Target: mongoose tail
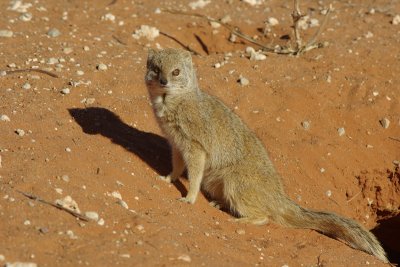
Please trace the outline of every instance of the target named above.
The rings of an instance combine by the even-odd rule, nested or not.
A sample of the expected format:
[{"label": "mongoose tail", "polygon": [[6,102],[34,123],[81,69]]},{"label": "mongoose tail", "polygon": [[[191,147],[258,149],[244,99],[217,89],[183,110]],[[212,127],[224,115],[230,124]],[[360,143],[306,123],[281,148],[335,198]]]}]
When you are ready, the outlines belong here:
[{"label": "mongoose tail", "polygon": [[288,226],[296,228],[303,228],[312,229],[332,238],[343,241],[353,248],[363,251],[376,257],[386,263],[389,262],[386,256],[386,254],[380,243],[374,235],[354,220],[342,217],[330,212],[316,211],[309,210],[301,207],[289,199],[287,200],[290,202],[287,206],[288,208],[281,216],[279,223]]}]

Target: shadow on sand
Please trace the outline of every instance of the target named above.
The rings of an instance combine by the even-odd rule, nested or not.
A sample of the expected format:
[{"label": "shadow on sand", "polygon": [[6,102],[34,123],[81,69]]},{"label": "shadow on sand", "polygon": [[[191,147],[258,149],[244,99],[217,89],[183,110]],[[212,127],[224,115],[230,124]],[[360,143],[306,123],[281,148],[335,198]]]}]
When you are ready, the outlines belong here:
[{"label": "shadow on sand", "polygon": [[[84,133],[92,135],[96,135],[99,134],[110,139],[114,143],[122,147],[138,156],[142,160],[158,173],[161,175],[167,175],[171,170],[171,163],[170,148],[167,140],[161,136],[151,133],[141,131],[124,123],[119,117],[108,109],[97,107],[91,107],[87,108],[76,108],[68,110],[70,114],[81,127]],[[182,183],[178,181],[175,185],[182,195],[186,195],[186,190]]]},{"label": "shadow on sand", "polygon": [[391,263],[399,265],[400,263],[400,214],[396,214],[398,215],[392,217],[388,216],[384,216],[387,217],[378,221],[379,225],[371,231],[379,240],[387,253],[388,258]]}]

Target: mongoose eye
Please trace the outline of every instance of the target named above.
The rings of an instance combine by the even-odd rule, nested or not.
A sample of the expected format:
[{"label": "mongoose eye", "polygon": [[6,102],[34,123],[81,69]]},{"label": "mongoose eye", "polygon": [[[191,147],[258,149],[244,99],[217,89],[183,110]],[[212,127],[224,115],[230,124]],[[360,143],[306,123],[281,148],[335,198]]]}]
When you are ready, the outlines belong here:
[{"label": "mongoose eye", "polygon": [[180,74],[180,70],[179,69],[175,69],[174,71],[173,69],[172,75],[174,76],[178,76]]}]

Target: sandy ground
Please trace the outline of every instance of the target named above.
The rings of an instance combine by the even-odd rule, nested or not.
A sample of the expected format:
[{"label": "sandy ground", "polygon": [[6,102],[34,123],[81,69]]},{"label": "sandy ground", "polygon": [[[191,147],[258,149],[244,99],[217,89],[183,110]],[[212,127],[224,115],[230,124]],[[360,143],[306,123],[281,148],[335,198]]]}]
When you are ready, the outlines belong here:
[{"label": "sandy ground", "polygon": [[[400,159],[400,48],[400,24],[396,25],[395,18],[400,12],[400,2],[384,0],[332,1],[333,9],[318,41],[330,43],[327,47],[310,51],[298,57],[269,53],[263,61],[249,60],[244,51],[249,46],[258,47],[239,38],[229,42],[230,32],[223,27],[216,28],[203,18],[158,12],[160,7],[199,13],[218,19],[230,16],[229,24],[238,26],[241,31],[267,45],[290,45],[294,43],[291,17],[292,1],[269,0],[255,7],[239,0],[221,1],[213,0],[203,8],[192,10],[187,0],[165,1],[100,0],[94,1],[0,0],[0,30],[12,31],[12,37],[0,37],[0,70],[39,68],[57,74],[58,78],[35,72],[14,73],[0,76],[0,124],[0,265],[9,262],[32,262],[42,266],[364,266],[385,266],[379,260],[311,230],[289,229],[273,224],[262,226],[236,224],[229,221],[231,214],[212,208],[202,194],[193,206],[175,200],[186,193],[187,179],[170,186],[155,178],[160,174],[166,174],[171,170],[169,148],[154,119],[143,79],[148,47],[181,47],[178,43],[163,34],[150,41],[145,37],[136,39],[131,35],[143,25],[149,25],[175,38],[200,54],[193,56],[202,90],[219,97],[252,128],[265,145],[283,180],[287,194],[304,207],[331,211],[355,219],[377,235],[394,263],[400,263],[400,177],[398,163]],[[50,203],[68,196],[75,200],[81,212],[94,211],[99,215],[99,221],[81,221],[64,211],[24,196],[19,191],[34,195]],[[301,10],[321,24],[329,1],[301,1]],[[305,41],[310,39],[318,27],[300,31]],[[276,18],[279,23],[264,33],[267,18]],[[240,76],[249,79],[247,87],[237,83]],[[48,32],[53,29],[58,29],[59,36],[51,37]],[[98,70],[99,64],[106,64],[107,70]],[[338,128],[344,128],[344,135],[339,135]],[[387,128],[382,126],[383,120],[390,123]]]}]

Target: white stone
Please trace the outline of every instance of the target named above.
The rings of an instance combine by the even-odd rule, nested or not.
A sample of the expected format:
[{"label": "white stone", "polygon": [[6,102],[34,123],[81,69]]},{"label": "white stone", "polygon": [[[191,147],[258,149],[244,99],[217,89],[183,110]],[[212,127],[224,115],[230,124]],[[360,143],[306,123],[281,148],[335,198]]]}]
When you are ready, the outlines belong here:
[{"label": "white stone", "polygon": [[146,38],[150,41],[152,41],[157,37],[159,36],[159,31],[157,28],[146,25],[141,25],[139,29],[135,30],[135,31],[132,35],[132,37],[136,39],[141,39],[139,38],[144,37]]},{"label": "white stone", "polygon": [[53,28],[51,29],[47,32],[48,37],[49,36],[52,37],[58,37],[61,33],[58,29],[54,28]]},{"label": "white stone", "polygon": [[101,71],[104,71],[108,69],[107,65],[102,63],[101,63],[97,65],[97,69]]},{"label": "white stone", "polygon": [[386,129],[388,128],[390,124],[390,120],[387,118],[382,118],[380,121],[381,126],[385,129]]},{"label": "white stone", "polygon": [[37,267],[37,264],[36,263],[28,262],[15,262],[11,263],[7,263],[3,266],[8,267]]},{"label": "white stone", "polygon": [[99,219],[99,216],[97,212],[91,211],[87,211],[86,213],[85,211],[85,216],[90,219],[96,221],[100,220]]},{"label": "white stone", "polygon": [[63,88],[61,91],[62,94],[70,94],[70,89],[68,88]]},{"label": "white stone", "polygon": [[345,133],[345,129],[342,127],[337,129],[339,136],[343,136]]},{"label": "white stone", "polygon": [[399,25],[400,23],[400,15],[396,15],[396,17],[395,15],[392,21],[392,24],[395,25]]},{"label": "white stone", "polygon": [[203,8],[210,3],[212,2],[209,0],[196,0],[198,1],[191,2],[189,3],[189,7],[194,10],[199,8]]},{"label": "white stone", "polygon": [[13,36],[13,32],[10,30],[0,30],[0,37],[2,37],[9,38]]},{"label": "white stone", "polygon": [[10,120],[10,118],[6,115],[4,114],[0,116],[0,121],[2,121],[9,122]]},{"label": "white stone", "polygon": [[279,24],[279,22],[276,18],[272,17],[269,17],[267,20],[267,24],[270,26],[275,26]]}]

